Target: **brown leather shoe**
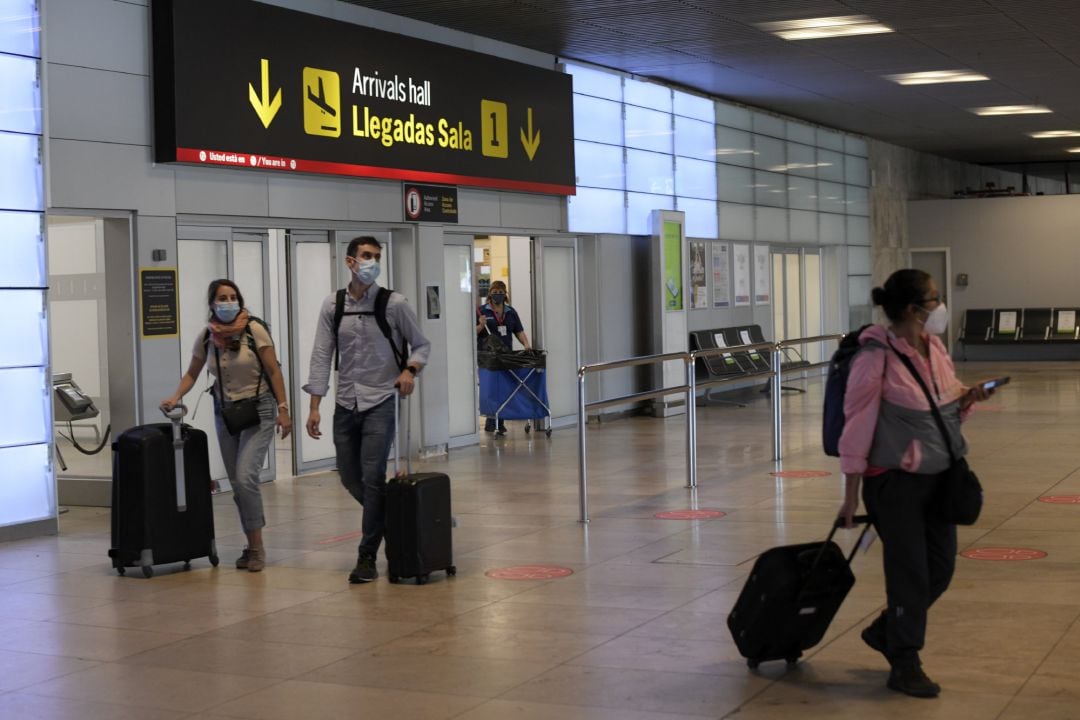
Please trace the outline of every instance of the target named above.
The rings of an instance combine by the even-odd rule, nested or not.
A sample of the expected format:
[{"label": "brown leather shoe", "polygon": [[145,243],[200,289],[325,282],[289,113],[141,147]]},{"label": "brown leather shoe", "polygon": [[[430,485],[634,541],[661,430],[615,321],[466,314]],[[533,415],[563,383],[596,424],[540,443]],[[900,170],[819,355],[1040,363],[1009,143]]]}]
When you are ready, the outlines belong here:
[{"label": "brown leather shoe", "polygon": [[265,566],[266,552],[264,548],[250,548],[247,566],[248,572],[259,572],[263,570]]}]

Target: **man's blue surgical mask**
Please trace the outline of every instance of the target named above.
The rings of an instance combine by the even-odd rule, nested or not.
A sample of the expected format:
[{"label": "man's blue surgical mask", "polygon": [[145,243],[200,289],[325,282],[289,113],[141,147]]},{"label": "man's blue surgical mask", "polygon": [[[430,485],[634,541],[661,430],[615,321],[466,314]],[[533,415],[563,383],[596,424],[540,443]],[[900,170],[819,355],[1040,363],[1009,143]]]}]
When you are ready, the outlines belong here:
[{"label": "man's blue surgical mask", "polygon": [[238,302],[221,302],[215,303],[214,310],[215,316],[224,323],[232,323],[240,312],[240,306]]},{"label": "man's blue surgical mask", "polygon": [[356,268],[352,271],[358,283],[365,286],[370,285],[375,282],[380,273],[380,265],[376,260],[356,260]]}]

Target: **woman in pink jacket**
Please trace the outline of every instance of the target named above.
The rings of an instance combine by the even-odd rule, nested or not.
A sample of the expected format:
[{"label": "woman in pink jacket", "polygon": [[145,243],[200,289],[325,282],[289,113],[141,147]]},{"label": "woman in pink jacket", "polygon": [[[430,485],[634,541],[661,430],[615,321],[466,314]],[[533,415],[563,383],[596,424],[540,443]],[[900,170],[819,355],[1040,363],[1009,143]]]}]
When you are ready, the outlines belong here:
[{"label": "woman in pink jacket", "polygon": [[872,325],[860,334],[860,348],[851,365],[844,401],[845,424],[839,446],[846,488],[840,515],[849,527],[859,504],[859,489],[882,543],[888,608],[860,635],[865,643],[885,656],[891,667],[887,687],[918,697],[937,697],[941,688],[922,671],[919,655],[924,643],[929,607],[946,591],[954,572],[957,549],[956,526],[937,517],[934,500],[941,474],[951,463],[948,447],[931,411],[927,396],[900,356],[906,356],[921,375],[945,421],[954,456],[965,456],[967,447],[959,427],[974,403],[990,395],[980,386],[966,387],[957,379],[951,358],[937,335],[946,331],[949,314],[931,275],[913,268],[893,272],[883,287],[873,289],[873,304],[883,307],[889,326]]}]

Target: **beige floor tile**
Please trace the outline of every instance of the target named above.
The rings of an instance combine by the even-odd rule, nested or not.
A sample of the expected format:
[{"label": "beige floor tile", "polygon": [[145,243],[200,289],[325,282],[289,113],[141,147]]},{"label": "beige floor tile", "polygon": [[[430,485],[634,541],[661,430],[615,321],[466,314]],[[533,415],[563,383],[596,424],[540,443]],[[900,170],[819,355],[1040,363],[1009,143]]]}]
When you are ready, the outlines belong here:
[{"label": "beige floor tile", "polygon": [[615,639],[572,660],[569,664],[581,666],[715,675],[744,676],[747,672],[746,663],[730,638],[725,639],[705,640],[646,637],[635,635],[629,635]]},{"label": "beige floor tile", "polygon": [[373,654],[380,656],[406,654],[532,661],[553,664],[565,662],[610,640],[610,636],[592,634],[526,630],[517,627],[467,626],[452,623],[428,627],[409,636],[396,639],[375,650]]},{"label": "beige floor tile", "polygon": [[615,636],[626,632],[661,615],[662,611],[634,609],[598,607],[548,605],[533,603],[521,603],[501,602],[488,605],[455,617],[451,622],[457,625],[476,627],[488,627]]},{"label": "beige floor tile", "polygon": [[181,635],[196,635],[221,628],[256,617],[257,613],[210,606],[186,606],[144,601],[128,601],[114,603],[74,613],[63,615],[60,619],[62,623],[162,632]]},{"label": "beige floor tile", "polygon": [[11,621],[37,621],[52,620],[74,612],[110,604],[109,600],[92,597],[43,595],[31,593],[14,592],[8,588],[2,588],[0,592],[0,618]]},{"label": "beige floor tile", "polygon": [[[32,653],[0,650],[0,693],[19,689],[51,679],[94,667],[96,663],[92,661]],[[5,717],[1,712],[0,717]]]},{"label": "beige floor tile", "polygon": [[699,588],[659,587],[634,587],[593,584],[586,581],[577,581],[573,578],[549,584],[509,598],[507,603],[529,603],[597,607],[604,607],[666,611],[680,607],[708,592]]},{"label": "beige floor tile", "polygon": [[1035,697],[1022,696],[1013,699],[1005,710],[998,716],[997,720],[1080,720],[1080,705],[1074,697]]},{"label": "beige floor tile", "polygon": [[76,700],[17,693],[0,695],[0,717],[16,720],[187,720],[190,716],[186,711],[180,711],[128,706],[90,701],[83,698]]},{"label": "beige floor tile", "polygon": [[552,667],[555,663],[517,660],[496,660],[480,658],[414,655],[379,655],[363,652],[298,678],[306,681],[470,696],[492,698],[539,675]]},{"label": "beige floor tile", "polygon": [[412,720],[440,720],[457,716],[462,712],[483,702],[484,698],[431,693],[297,681],[287,681],[243,698],[216,707],[208,717],[248,718],[255,720],[337,720],[344,718],[397,718]]},{"label": "beige floor tile", "polygon": [[186,640],[126,658],[122,661],[133,665],[282,679],[292,678],[348,657],[356,651],[350,648],[314,646],[309,644],[293,645],[202,636]]},{"label": "beige floor tile", "polygon": [[183,639],[183,635],[160,632],[107,628],[51,622],[43,622],[22,627],[0,634],[0,649],[97,661],[114,661],[141,652],[173,643]]},{"label": "beige floor tile", "polygon": [[510,717],[519,720],[706,720],[707,716],[697,716],[616,709],[586,707],[504,700],[492,700],[481,705],[458,716],[456,720],[505,720]]},{"label": "beige floor tile", "polygon": [[233,699],[253,693],[276,682],[268,679],[254,677],[111,663],[26,688],[24,693],[77,700],[188,712],[192,713],[206,710]]},{"label": "beige floor tile", "polygon": [[270,612],[296,606],[329,595],[326,592],[227,584],[208,582],[201,582],[197,584],[185,584],[161,590],[150,597],[154,601],[174,605],[204,605],[222,608],[255,612]]},{"label": "beige floor tile", "polygon": [[720,717],[736,709],[739,705],[765,688],[769,681],[761,677],[745,673],[740,676],[721,676],[698,674],[567,666],[563,665],[505,694],[500,699],[543,703],[558,698],[560,704],[621,710],[643,711]]},{"label": "beige floor tile", "polygon": [[372,648],[411,634],[427,625],[423,623],[367,620],[344,616],[302,614],[291,610],[285,610],[231,625],[206,636],[243,640],[256,639],[265,642],[347,648],[355,650]]}]

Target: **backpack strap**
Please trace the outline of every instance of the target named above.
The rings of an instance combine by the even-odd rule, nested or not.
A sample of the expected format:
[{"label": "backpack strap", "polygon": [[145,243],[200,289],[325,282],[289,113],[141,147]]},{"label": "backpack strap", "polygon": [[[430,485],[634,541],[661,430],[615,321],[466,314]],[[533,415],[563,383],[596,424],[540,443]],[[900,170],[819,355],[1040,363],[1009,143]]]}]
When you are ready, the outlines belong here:
[{"label": "backpack strap", "polygon": [[394,342],[392,330],[387,317],[387,307],[393,291],[380,286],[375,299],[373,312],[354,312],[346,313],[344,309],[347,289],[340,289],[336,292],[333,332],[335,351],[334,369],[339,370],[340,356],[338,336],[341,322],[345,315],[373,315],[377,325],[384,336],[389,342],[399,369],[403,370],[406,366],[408,354],[408,341],[403,337],[400,349]]}]

